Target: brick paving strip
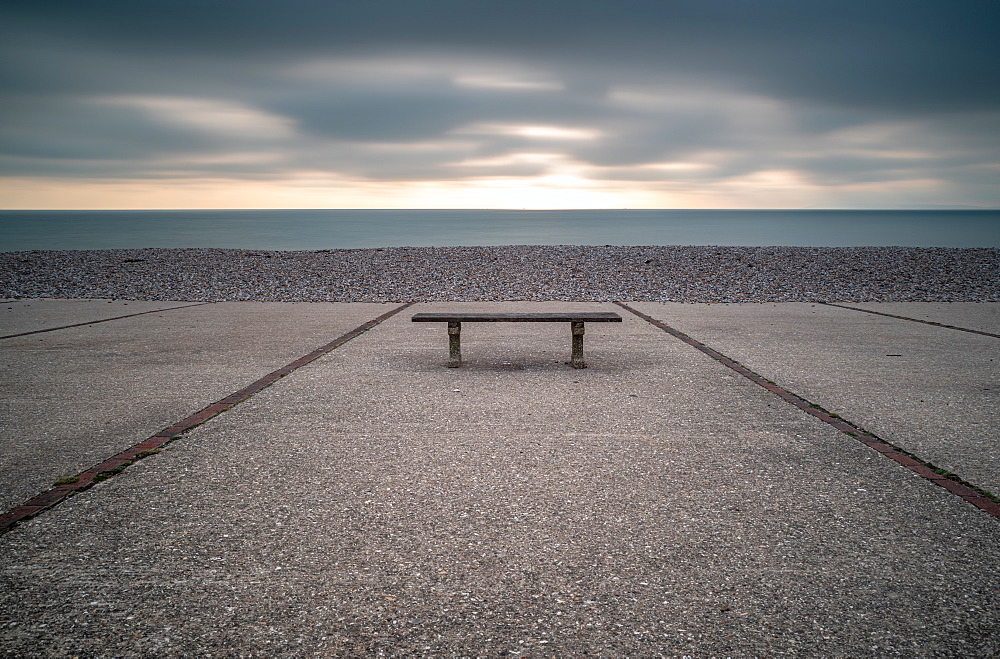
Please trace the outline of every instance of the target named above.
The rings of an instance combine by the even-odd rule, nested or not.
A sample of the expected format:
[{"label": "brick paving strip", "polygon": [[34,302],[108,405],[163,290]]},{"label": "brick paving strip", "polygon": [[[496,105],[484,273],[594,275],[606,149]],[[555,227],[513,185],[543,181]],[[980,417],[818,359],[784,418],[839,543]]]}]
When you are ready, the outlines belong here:
[{"label": "brick paving strip", "polygon": [[202,302],[200,303],[152,310],[97,320],[71,324],[67,325],[1,336],[0,339],[6,339],[72,328],[90,325],[152,313],[188,308],[214,303],[210,302]]},{"label": "brick paving strip", "polygon": [[888,458],[909,469],[920,476],[956,495],[995,518],[1000,519],[1000,503],[992,494],[961,479],[956,475],[936,467],[913,454],[882,439],[852,423],[793,393],[768,380],[732,359],[676,329],[617,300],[615,304],[702,352],[713,359],[771,392],[810,415],[824,422]]},{"label": "brick paving strip", "polygon": [[872,314],[926,324],[934,326],[988,336],[998,338],[1000,338],[1000,334],[997,334],[984,331],[960,327],[936,322],[871,310],[841,304],[825,302],[819,302],[820,304]]},{"label": "brick paving strip", "polygon": [[0,515],[0,534],[4,533],[17,523],[32,518],[62,502],[67,498],[119,473],[136,461],[156,453],[183,434],[244,401],[301,367],[332,351],[414,304],[409,302],[387,312],[348,332],[327,344],[266,375],[252,383],[176,423],[154,434],[145,440],[66,480],[71,482],[60,484],[31,498],[20,505]]}]

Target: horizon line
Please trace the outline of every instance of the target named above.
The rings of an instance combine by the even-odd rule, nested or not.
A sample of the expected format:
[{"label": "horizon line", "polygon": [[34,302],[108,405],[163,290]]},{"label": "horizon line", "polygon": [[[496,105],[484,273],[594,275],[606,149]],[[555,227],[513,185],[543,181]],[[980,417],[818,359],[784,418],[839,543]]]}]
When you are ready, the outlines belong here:
[{"label": "horizon line", "polygon": [[528,211],[532,212],[591,211],[706,211],[710,212],[729,211],[737,212],[746,211],[790,212],[813,211],[862,211],[866,212],[951,211],[1000,211],[1000,207],[961,205],[925,205],[909,207],[818,207],[784,208],[765,207],[755,208],[693,208],[675,207],[669,208],[595,207],[534,208],[480,207],[456,208],[452,207],[432,208],[404,208],[390,207],[382,208],[360,207],[224,207],[156,208],[0,208],[0,212],[128,212],[225,211],[306,211],[310,210],[325,211],[435,211],[506,211],[515,212]]}]

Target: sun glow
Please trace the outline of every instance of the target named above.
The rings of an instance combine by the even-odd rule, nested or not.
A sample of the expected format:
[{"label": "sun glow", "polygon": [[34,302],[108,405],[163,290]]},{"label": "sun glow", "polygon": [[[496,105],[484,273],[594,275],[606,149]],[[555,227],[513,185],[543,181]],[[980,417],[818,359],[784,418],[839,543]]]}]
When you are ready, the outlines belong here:
[{"label": "sun glow", "polygon": [[443,181],[380,182],[332,177],[325,173],[303,173],[280,181],[246,181],[219,179],[176,179],[153,182],[138,180],[89,181],[39,178],[0,178],[0,194],[6,207],[14,209],[159,209],[342,208],[429,209],[442,208],[562,209],[567,208],[662,207],[662,200],[656,195],[616,184],[602,185],[568,174],[534,177],[488,177]]}]

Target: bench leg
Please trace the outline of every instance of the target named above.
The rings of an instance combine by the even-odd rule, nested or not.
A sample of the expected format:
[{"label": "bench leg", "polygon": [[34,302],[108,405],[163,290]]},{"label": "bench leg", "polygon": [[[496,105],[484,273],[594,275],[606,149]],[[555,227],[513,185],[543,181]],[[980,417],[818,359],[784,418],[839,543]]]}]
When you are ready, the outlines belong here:
[{"label": "bench leg", "polygon": [[449,348],[449,358],[448,367],[455,368],[461,366],[461,351],[460,344],[461,322],[448,321]]},{"label": "bench leg", "polygon": [[586,367],[583,357],[583,352],[584,322],[572,322],[572,342],[571,365],[578,369]]}]

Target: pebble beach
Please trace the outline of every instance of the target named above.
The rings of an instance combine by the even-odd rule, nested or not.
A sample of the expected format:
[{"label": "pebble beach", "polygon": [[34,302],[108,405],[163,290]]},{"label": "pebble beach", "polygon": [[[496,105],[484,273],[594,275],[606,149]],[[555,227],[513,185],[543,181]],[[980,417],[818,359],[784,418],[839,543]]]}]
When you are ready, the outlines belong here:
[{"label": "pebble beach", "polygon": [[845,247],[841,248],[669,246],[491,246],[487,247],[409,247],[304,251],[273,251],[226,249],[143,249],[0,252],[0,296],[7,298],[88,298],[163,301],[296,301],[334,302],[618,300],[706,303],[789,302],[1000,302],[1000,248]]}]

